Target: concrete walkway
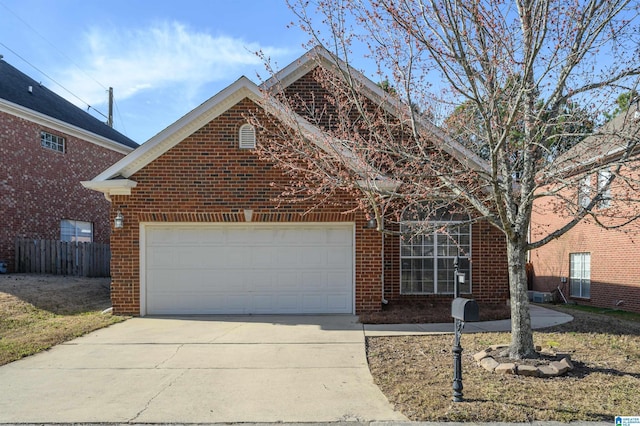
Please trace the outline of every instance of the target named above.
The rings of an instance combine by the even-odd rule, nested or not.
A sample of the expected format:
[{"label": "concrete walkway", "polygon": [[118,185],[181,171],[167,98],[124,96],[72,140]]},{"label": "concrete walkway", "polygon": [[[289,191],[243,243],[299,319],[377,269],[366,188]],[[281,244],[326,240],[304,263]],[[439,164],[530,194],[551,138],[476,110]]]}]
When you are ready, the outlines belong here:
[{"label": "concrete walkway", "polygon": [[[453,323],[445,323],[443,324],[376,324],[374,325],[364,324],[365,336],[419,335],[424,334],[434,334],[453,333]],[[535,305],[531,305],[530,310],[532,326],[533,329],[539,329],[569,322],[573,320],[573,316]],[[463,333],[490,332],[508,332],[512,329],[510,319],[501,320],[465,323]]]},{"label": "concrete walkway", "polygon": [[373,381],[366,360],[363,329],[356,316],[267,316],[235,317],[135,318],[57,346],[46,352],[0,367],[0,423],[224,423],[271,422],[406,421],[406,417],[395,411]]}]

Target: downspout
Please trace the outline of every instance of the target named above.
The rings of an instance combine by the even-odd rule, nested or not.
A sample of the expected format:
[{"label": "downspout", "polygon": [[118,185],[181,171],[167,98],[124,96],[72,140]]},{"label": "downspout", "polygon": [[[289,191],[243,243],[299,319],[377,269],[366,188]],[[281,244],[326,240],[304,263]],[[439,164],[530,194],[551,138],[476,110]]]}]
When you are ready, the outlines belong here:
[{"label": "downspout", "polygon": [[382,232],[382,247],[381,251],[382,267],[381,279],[382,289],[382,297],[381,301],[383,305],[387,305],[389,303],[387,299],[385,299],[385,271],[386,267],[385,262],[385,234],[386,233]]}]

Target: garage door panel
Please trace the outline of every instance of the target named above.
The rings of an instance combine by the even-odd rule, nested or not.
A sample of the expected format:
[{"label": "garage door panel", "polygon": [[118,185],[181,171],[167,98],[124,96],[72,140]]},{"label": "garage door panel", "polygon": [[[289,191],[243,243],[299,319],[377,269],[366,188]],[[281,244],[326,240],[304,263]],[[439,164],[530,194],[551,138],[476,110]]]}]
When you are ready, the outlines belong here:
[{"label": "garage door panel", "polygon": [[148,314],[237,314],[262,313],[353,313],[353,224],[297,224],[285,225],[263,224],[244,224],[192,225],[168,224],[149,226],[145,233],[145,285],[146,309]]},{"label": "garage door panel", "polygon": [[348,309],[351,307],[346,305],[346,301],[343,294],[339,293],[333,294],[329,293],[327,296],[327,305],[329,310],[333,312],[342,312],[346,309]]},{"label": "garage door panel", "polygon": [[330,229],[325,233],[326,242],[328,243],[342,245],[352,245],[352,234],[342,232],[338,229]]},{"label": "garage door panel", "polygon": [[327,286],[327,290],[334,292],[342,290],[343,292],[344,288],[343,283],[351,278],[351,273],[346,271],[341,272],[335,271],[327,272],[326,280]]},{"label": "garage door panel", "polygon": [[325,287],[325,280],[322,272],[318,271],[306,271],[301,273],[301,290],[310,293],[315,293],[320,291],[324,291]]},{"label": "garage door panel", "polygon": [[345,247],[332,247],[332,249],[327,252],[327,263],[334,268],[351,268],[353,255],[351,250]]},{"label": "garage door panel", "polygon": [[261,246],[257,247],[253,247],[251,248],[249,256],[247,256],[247,260],[246,264],[251,266],[253,268],[268,267],[272,267],[274,264],[274,249],[269,246]]},{"label": "garage door panel", "polygon": [[299,285],[299,272],[294,272],[278,271],[276,275],[278,284],[281,292],[294,291],[298,291],[300,286]]},{"label": "garage door panel", "polygon": [[315,268],[328,266],[327,263],[327,252],[328,248],[325,246],[311,246],[307,245],[299,248],[300,262],[300,268]]}]

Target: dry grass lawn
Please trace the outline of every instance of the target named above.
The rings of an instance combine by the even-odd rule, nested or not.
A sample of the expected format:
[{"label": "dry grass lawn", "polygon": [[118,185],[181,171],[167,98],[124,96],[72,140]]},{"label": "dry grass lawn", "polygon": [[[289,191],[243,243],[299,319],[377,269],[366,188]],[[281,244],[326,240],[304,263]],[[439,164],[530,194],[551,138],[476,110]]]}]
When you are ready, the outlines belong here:
[{"label": "dry grass lawn", "polygon": [[640,412],[640,315],[618,316],[563,307],[554,307],[574,315],[575,320],[570,323],[534,332],[535,344],[545,348],[551,347],[571,353],[575,370],[565,376],[549,379],[496,374],[479,367],[472,358],[473,354],[493,344],[509,343],[510,335],[505,333],[464,334],[462,338],[464,402],[452,403],[452,335],[371,338],[367,340],[368,359],[373,378],[392,404],[412,420],[421,421],[525,422],[551,420],[564,422],[575,421],[596,421],[613,422],[614,416],[637,416]]},{"label": "dry grass lawn", "polygon": [[0,275],[0,365],[28,356],[92,331],[124,320],[125,318],[102,313],[110,304],[109,288],[110,278],[90,278],[19,274]]}]

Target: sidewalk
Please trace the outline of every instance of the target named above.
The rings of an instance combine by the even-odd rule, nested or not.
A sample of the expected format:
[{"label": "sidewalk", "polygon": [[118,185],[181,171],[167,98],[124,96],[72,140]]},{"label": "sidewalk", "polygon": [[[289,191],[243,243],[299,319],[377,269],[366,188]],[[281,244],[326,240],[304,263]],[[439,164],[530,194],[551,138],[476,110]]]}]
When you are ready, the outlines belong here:
[{"label": "sidewalk", "polygon": [[[453,333],[453,323],[440,323],[438,324],[364,324],[364,331],[366,337],[385,336],[408,335],[438,334]],[[569,322],[573,320],[573,316],[535,305],[530,305],[530,309],[532,328],[537,329],[548,327]],[[511,331],[511,319],[502,320],[465,323],[463,333],[491,332],[507,332]]]}]

